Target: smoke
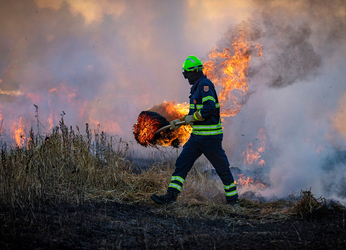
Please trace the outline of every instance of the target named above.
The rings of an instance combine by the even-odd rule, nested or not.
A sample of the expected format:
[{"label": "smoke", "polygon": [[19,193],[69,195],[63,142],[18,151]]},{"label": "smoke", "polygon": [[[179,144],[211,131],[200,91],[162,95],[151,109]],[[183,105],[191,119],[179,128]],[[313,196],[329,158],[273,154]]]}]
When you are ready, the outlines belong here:
[{"label": "smoke", "polygon": [[[0,32],[1,41],[0,56],[0,87],[1,115],[5,124],[10,124],[20,117],[24,117],[29,124],[35,122],[35,109],[33,104],[38,105],[39,119],[43,126],[42,131],[49,134],[53,125],[57,125],[63,110],[65,114],[65,120],[68,124],[82,126],[87,122],[94,127],[98,124],[108,133],[121,135],[127,139],[133,139],[131,128],[140,111],[147,109],[154,104],[162,102],[167,96],[163,97],[160,93],[171,93],[172,98],[181,94],[177,87],[182,78],[180,73],[181,61],[187,54],[184,50],[179,57],[175,55],[176,48],[182,48],[185,41],[177,30],[173,40],[167,29],[174,31],[181,21],[179,17],[169,12],[175,9],[184,9],[182,3],[164,4],[159,1],[132,4],[127,1],[37,1],[2,1],[0,18],[2,25]],[[144,13],[139,17],[137,13]]]},{"label": "smoke", "polygon": [[[231,125],[225,129],[228,133],[224,143],[229,149],[232,165],[255,171],[259,169],[271,184],[271,188],[261,193],[265,196],[275,195],[281,197],[297,191],[311,188],[316,195],[345,198],[346,167],[345,161],[339,162],[332,161],[337,154],[346,155],[346,143],[344,117],[343,111],[345,107],[344,101],[346,89],[344,66],[346,35],[346,6],[341,0],[328,2],[318,1],[258,1],[258,10],[251,19],[239,25],[230,27],[226,34],[217,44],[220,49],[229,47],[235,32],[245,31],[249,40],[263,45],[263,54],[262,58],[253,58],[248,76],[250,97],[239,113],[228,121]],[[245,164],[240,156],[246,144],[253,143],[253,148],[258,148],[260,141],[257,135],[260,128],[265,129],[267,138],[266,151],[260,155],[266,162],[265,166]]]},{"label": "smoke", "polygon": [[[267,83],[270,87],[284,87],[293,83],[306,80],[312,80],[318,73],[324,59],[332,56],[337,51],[344,50],[342,45],[345,40],[345,5],[339,0],[326,3],[321,1],[307,1],[302,3],[298,1],[290,2],[288,7],[275,6],[275,4],[261,5],[263,9],[261,15],[263,32],[262,36],[271,39],[266,39],[265,45],[269,53],[270,57],[267,62],[265,74],[272,77]],[[290,6],[297,6],[295,9]]]}]

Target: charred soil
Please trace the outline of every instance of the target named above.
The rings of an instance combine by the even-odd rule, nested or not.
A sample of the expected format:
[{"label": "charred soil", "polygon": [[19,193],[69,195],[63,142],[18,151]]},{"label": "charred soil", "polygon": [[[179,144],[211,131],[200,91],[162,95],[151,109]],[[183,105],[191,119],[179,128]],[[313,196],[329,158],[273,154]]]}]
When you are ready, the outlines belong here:
[{"label": "charred soil", "polygon": [[19,207],[15,208],[3,206],[0,209],[0,249],[143,249],[283,249],[346,249],[345,209],[325,206],[321,206],[305,216],[274,217],[265,216],[258,210],[253,210],[248,215],[235,208],[228,215],[221,218],[214,218],[182,217],[170,215],[169,211],[174,208],[175,204],[163,208],[150,204],[142,205],[118,203],[119,202],[88,201],[90,202],[78,205],[64,204],[54,205],[50,204],[31,207]]}]

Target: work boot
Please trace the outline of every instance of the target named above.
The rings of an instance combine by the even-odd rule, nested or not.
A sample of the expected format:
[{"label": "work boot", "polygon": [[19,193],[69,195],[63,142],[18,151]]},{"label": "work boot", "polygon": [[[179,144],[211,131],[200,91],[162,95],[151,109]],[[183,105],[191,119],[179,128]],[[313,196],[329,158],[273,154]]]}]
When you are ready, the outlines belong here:
[{"label": "work boot", "polygon": [[152,195],[151,198],[153,201],[157,203],[162,205],[167,204],[169,204],[176,201],[179,193],[171,191],[167,191],[167,194],[159,196],[155,194]]},{"label": "work boot", "polygon": [[233,200],[227,200],[227,204],[229,205],[236,206],[240,206],[239,201],[240,200],[237,199]]}]

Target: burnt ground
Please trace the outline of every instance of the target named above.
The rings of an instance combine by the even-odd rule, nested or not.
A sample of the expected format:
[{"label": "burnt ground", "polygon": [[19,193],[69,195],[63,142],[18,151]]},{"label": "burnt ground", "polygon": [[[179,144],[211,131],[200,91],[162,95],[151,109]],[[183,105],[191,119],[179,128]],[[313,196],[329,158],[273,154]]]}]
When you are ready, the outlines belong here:
[{"label": "burnt ground", "polygon": [[161,213],[157,207],[153,206],[122,204],[114,202],[95,202],[79,205],[59,204],[59,206],[49,205],[39,206],[35,208],[12,208],[0,207],[0,249],[139,249],[276,249],[346,249],[345,211],[325,208],[321,208],[304,218],[298,217],[290,217],[283,219],[272,219],[254,215],[250,216],[231,213],[227,219],[180,218]]}]

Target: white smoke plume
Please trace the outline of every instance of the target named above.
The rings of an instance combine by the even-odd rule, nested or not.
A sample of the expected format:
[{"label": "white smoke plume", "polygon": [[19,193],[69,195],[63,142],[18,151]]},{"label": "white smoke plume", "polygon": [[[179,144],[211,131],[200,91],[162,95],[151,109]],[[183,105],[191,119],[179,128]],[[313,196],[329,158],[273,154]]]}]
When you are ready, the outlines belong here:
[{"label": "white smoke plume", "polygon": [[[231,37],[236,30],[247,30],[248,39],[263,45],[263,57],[253,59],[249,74],[250,97],[238,115],[232,117],[225,144],[230,148],[232,163],[245,169],[260,170],[269,181],[271,188],[261,193],[265,196],[271,195],[284,196],[294,192],[311,188],[315,194],[345,199],[346,167],[346,144],[344,116],[346,83],[344,70],[346,37],[346,4],[342,1],[288,1],[258,1],[258,10],[251,20],[231,28],[217,46],[221,49],[230,46]],[[249,166],[243,163],[243,159],[239,157],[244,149],[242,146],[252,142],[255,149],[260,140],[257,135],[260,128],[266,129],[266,150],[261,156],[266,162],[265,166]]]}]

